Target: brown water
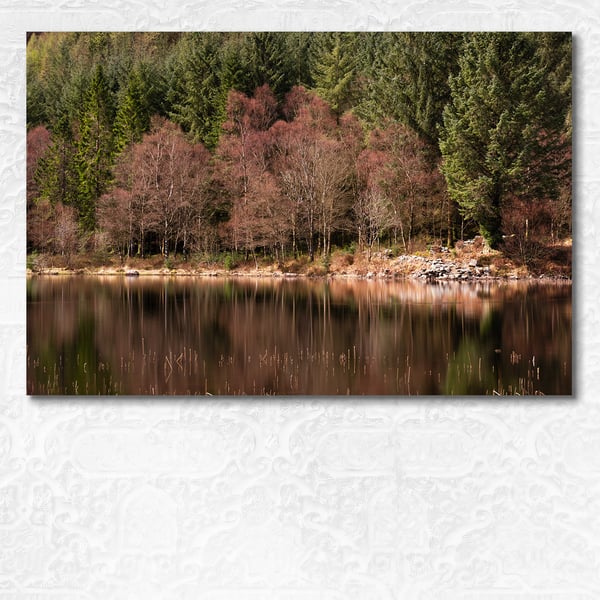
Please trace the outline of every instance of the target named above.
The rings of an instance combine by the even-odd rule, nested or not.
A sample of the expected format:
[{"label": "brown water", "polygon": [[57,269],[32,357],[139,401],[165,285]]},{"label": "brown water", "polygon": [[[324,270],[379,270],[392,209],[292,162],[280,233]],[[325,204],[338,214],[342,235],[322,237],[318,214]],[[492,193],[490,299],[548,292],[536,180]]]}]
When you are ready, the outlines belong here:
[{"label": "brown water", "polygon": [[37,276],[27,281],[27,392],[34,395],[55,394],[219,394],[420,395],[478,394],[571,394],[571,286],[567,284],[482,283],[475,284],[403,282],[149,277],[62,277]]}]

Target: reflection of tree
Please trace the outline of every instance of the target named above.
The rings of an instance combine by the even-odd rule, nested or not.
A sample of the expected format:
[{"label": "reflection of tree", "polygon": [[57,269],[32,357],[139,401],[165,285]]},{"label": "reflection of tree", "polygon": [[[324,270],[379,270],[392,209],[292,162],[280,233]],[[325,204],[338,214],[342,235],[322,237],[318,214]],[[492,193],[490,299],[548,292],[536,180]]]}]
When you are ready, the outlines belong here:
[{"label": "reflection of tree", "polygon": [[[102,292],[96,297],[93,288],[79,285],[80,280],[54,281],[41,278],[28,282],[28,296],[39,301],[28,306],[28,344],[30,356],[28,362],[28,393],[79,394],[111,394],[118,391],[118,384],[113,378],[110,356],[101,352],[96,327],[99,317],[98,309],[103,297]],[[46,312],[49,305],[54,308],[53,314]]]},{"label": "reflection of tree", "polygon": [[473,328],[473,333],[466,333],[459,342],[458,347],[449,360],[447,374],[444,383],[444,393],[466,395],[491,393],[498,388],[498,383],[502,376],[499,356],[502,346],[501,338],[502,334],[502,316],[499,311],[492,309],[482,314],[478,330]]},{"label": "reflection of tree", "polygon": [[514,393],[521,394],[550,393],[570,393],[570,384],[566,385],[571,379],[571,314],[570,303],[561,300],[570,298],[570,286],[534,286],[513,288],[500,307],[496,304],[480,316],[479,327],[465,332],[449,363],[443,391],[448,394],[467,394]]},{"label": "reflection of tree", "polygon": [[[570,312],[567,288],[494,286],[488,289],[469,286],[440,286],[406,282],[252,280],[148,278],[39,278],[29,281],[31,302],[28,306],[29,385],[31,390],[35,376],[60,364],[64,378],[56,392],[73,393],[76,381],[78,392],[148,394],[224,393],[389,394],[490,393],[498,388],[518,390],[519,379],[527,379],[532,355],[542,368],[534,389],[551,392],[564,388],[564,377],[570,377]],[[555,294],[558,301],[539,302]],[[32,361],[39,359],[41,367],[32,369]]]}]

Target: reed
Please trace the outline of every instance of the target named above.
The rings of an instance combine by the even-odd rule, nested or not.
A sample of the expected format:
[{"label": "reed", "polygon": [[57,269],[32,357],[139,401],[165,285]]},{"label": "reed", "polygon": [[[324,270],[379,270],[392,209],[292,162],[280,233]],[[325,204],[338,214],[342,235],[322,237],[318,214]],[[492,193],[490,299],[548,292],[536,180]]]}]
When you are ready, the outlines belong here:
[{"label": "reed", "polygon": [[[104,359],[92,364],[77,355],[75,363],[79,376],[69,381],[65,376],[65,361],[63,356],[53,363],[45,364],[41,356],[27,355],[27,391],[34,395],[110,395],[128,393],[147,395],[170,393],[232,394],[268,395],[306,393],[307,381],[313,379],[315,385],[323,385],[329,393],[341,394],[356,393],[357,386],[373,381],[372,393],[379,393],[379,388],[397,395],[409,395],[413,393],[427,393],[428,389],[443,389],[446,394],[470,394],[475,388],[478,395],[544,395],[540,387],[542,368],[533,357],[526,362],[527,368],[522,375],[507,377],[497,372],[497,364],[486,364],[485,357],[467,352],[463,360],[455,353],[445,355],[445,370],[429,370],[418,374],[419,386],[428,381],[427,389],[414,389],[415,369],[408,357],[395,357],[392,363],[383,366],[378,358],[362,352],[354,345],[347,347],[341,352],[325,347],[318,349],[303,346],[294,356],[288,351],[282,352],[276,347],[247,353],[241,362],[237,355],[222,353],[214,360],[200,354],[199,350],[189,346],[162,354],[150,348],[139,354],[132,350],[128,355],[121,355],[114,366]],[[508,364],[518,366],[523,363],[521,355],[511,351]],[[151,374],[146,383],[133,388],[131,383],[144,374]],[[561,371],[567,373],[567,364],[563,363]]]}]

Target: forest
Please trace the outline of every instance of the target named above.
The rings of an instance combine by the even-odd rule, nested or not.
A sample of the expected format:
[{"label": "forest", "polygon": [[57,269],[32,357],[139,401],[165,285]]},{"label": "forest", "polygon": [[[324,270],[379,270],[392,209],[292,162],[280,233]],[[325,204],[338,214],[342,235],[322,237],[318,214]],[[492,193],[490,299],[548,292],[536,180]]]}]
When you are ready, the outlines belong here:
[{"label": "forest", "polygon": [[525,265],[553,245],[571,237],[572,42],[570,33],[426,33],[274,32],[186,33],[60,32],[27,34],[27,248],[30,258],[42,256],[96,256],[100,260],[159,257],[166,263],[177,258],[189,262],[210,257],[279,263],[299,257],[326,260],[337,247],[369,254],[382,245],[401,255],[432,246],[451,248],[458,241],[481,235],[489,246]]}]

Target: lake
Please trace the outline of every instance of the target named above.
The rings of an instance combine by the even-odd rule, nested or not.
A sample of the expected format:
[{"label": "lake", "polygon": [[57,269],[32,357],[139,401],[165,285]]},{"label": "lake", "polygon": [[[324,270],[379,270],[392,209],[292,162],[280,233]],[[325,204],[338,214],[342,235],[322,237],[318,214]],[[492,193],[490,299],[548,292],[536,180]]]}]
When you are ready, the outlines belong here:
[{"label": "lake", "polygon": [[449,395],[532,394],[570,395],[572,391],[572,286],[567,283],[482,282],[472,283],[425,283],[414,281],[392,281],[175,277],[32,276],[27,279],[27,393],[31,395],[111,394],[314,395]]}]

